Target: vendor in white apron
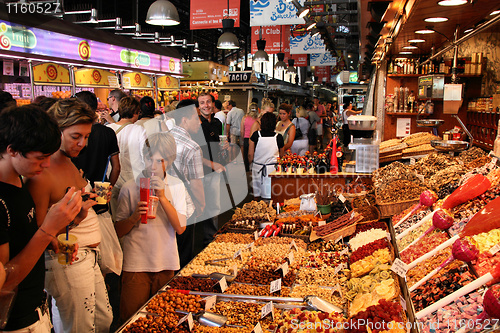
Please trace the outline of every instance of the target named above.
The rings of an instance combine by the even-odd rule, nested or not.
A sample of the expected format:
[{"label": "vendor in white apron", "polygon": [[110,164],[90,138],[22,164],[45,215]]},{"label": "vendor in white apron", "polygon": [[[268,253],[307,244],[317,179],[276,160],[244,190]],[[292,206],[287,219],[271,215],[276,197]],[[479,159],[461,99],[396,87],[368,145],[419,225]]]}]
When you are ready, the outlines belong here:
[{"label": "vendor in white apron", "polygon": [[265,113],[261,119],[261,130],[253,133],[250,139],[249,146],[249,160],[252,165],[252,183],[255,200],[261,199],[271,199],[271,181],[269,174],[275,170],[275,166],[278,158],[283,155],[284,141],[282,135],[275,132],[276,120],[276,116],[272,113]]}]

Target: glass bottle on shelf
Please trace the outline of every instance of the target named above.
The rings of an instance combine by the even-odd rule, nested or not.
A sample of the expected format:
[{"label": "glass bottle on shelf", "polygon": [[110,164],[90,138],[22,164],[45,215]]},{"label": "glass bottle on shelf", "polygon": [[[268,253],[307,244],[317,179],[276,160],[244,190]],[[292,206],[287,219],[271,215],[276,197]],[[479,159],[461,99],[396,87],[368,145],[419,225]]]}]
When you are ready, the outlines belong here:
[{"label": "glass bottle on shelf", "polygon": [[399,112],[404,112],[405,107],[404,106],[405,102],[404,95],[405,95],[404,91],[405,91],[403,87],[400,87],[399,94],[399,103],[398,101]]},{"label": "glass bottle on shelf", "polygon": [[399,112],[399,87],[395,87],[394,90],[394,112]]},{"label": "glass bottle on shelf", "polygon": [[389,62],[388,70],[388,74],[393,74],[394,72],[394,62],[392,59],[390,63]]},{"label": "glass bottle on shelf", "polygon": [[409,111],[408,103],[409,101],[409,90],[406,86],[403,91],[404,96],[403,99],[403,112],[408,113]]}]

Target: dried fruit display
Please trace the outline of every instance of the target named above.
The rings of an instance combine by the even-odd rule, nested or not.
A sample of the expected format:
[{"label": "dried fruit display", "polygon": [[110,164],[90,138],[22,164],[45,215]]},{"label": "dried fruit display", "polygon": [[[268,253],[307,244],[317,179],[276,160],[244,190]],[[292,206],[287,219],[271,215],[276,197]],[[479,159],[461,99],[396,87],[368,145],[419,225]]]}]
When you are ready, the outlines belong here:
[{"label": "dried fruit display", "polygon": [[374,252],[378,250],[387,248],[388,250],[390,247],[389,242],[387,238],[383,238],[369,243],[360,247],[355,251],[353,252],[349,258],[349,261],[351,265],[356,262],[368,256],[373,254]]},{"label": "dried fruit display", "polygon": [[339,252],[343,251],[346,247],[344,243],[340,242],[336,243],[335,242],[330,240],[329,241],[321,240],[323,239],[318,239],[308,245],[308,251],[332,252]]},{"label": "dried fruit display", "polygon": [[355,237],[351,237],[350,241],[349,239],[349,244],[352,250],[355,251],[362,246],[372,242],[379,239],[386,238],[388,234],[385,230],[381,229],[372,229],[358,233]]},{"label": "dried fruit display", "polygon": [[404,249],[419,237],[425,233],[431,226],[432,228],[432,219],[429,219],[420,226],[414,229],[401,238],[396,240],[396,244],[400,252]]},{"label": "dried fruit display", "polygon": [[420,182],[415,182],[407,180],[395,180],[383,188],[377,188],[375,193],[376,193],[377,202],[380,204],[393,203],[410,200],[417,200],[422,192],[427,189],[424,185],[420,185]]},{"label": "dried fruit display", "polygon": [[401,140],[405,143],[410,147],[426,144],[431,144],[429,143],[433,140],[439,140],[440,138],[428,132],[418,132],[408,136]]},{"label": "dried fruit display", "polygon": [[352,207],[355,208],[359,208],[365,206],[375,205],[376,203],[375,197],[371,194],[367,194],[367,195],[358,196],[352,199]]},{"label": "dried fruit display", "polygon": [[[267,329],[272,322],[271,316],[266,317],[265,319],[261,319],[261,309],[263,305],[247,302],[230,302],[222,301],[215,304],[215,306],[210,310],[213,312],[227,317],[227,324],[232,325],[247,326],[245,327],[253,328],[260,321],[262,328]],[[274,318],[277,320],[281,317],[281,312],[277,309],[273,309]]]},{"label": "dried fruit display", "polygon": [[478,147],[474,146],[464,151],[459,154],[458,159],[462,161],[462,163],[466,164],[486,155],[485,151]]},{"label": "dried fruit display", "polygon": [[[428,181],[428,186],[433,190],[439,195],[439,193],[442,189],[442,188],[451,183],[458,185],[461,178],[466,172],[466,168],[459,164],[455,164],[444,169],[439,170],[430,177]],[[441,199],[445,197],[439,197]]]},{"label": "dried fruit display", "polygon": [[375,251],[371,254],[362,259],[357,261],[350,265],[351,273],[352,277],[357,277],[362,276],[373,270],[377,265],[382,264],[388,263],[392,261],[393,257],[391,253],[388,248],[384,248]]},{"label": "dried fruit display", "polygon": [[340,264],[348,261],[348,257],[347,253],[342,255],[338,252],[314,252],[308,251],[303,259],[301,264],[303,267],[318,268],[330,267],[334,267]]},{"label": "dried fruit display", "polygon": [[407,264],[412,262],[433,249],[447,240],[448,240],[448,235],[444,232],[435,232],[427,235],[409,247],[404,251],[400,253],[401,260]]},{"label": "dried fruit display", "polygon": [[465,168],[469,170],[470,170],[482,167],[488,163],[491,162],[492,158],[489,156],[484,156],[477,158],[470,162],[466,164]]},{"label": "dried fruit display", "polygon": [[302,298],[310,295],[314,295],[320,297],[325,300],[341,308],[346,308],[347,303],[347,299],[343,296],[347,291],[346,283],[341,286],[339,284],[340,291],[335,288],[330,288],[311,285],[295,285],[292,290],[290,297]]},{"label": "dried fruit display", "polygon": [[352,236],[351,234],[351,238],[355,237],[358,233],[366,231],[372,229],[380,229],[384,230],[388,232],[388,228],[386,222],[382,221],[379,221],[375,222],[359,224],[356,226],[356,230]]},{"label": "dried fruit display", "polygon": [[415,172],[408,166],[400,162],[393,162],[393,163],[378,169],[373,172],[372,177],[373,184],[376,189],[384,187],[394,181],[399,180],[407,180],[411,181],[420,182]]},{"label": "dried fruit display", "polygon": [[447,168],[458,165],[458,162],[452,157],[446,154],[441,154],[436,152],[428,155],[419,160],[412,166],[409,166],[411,170],[420,175],[424,176],[425,179],[429,179],[436,173]]},{"label": "dried fruit display", "polygon": [[[379,304],[368,307],[365,311],[361,311],[355,316],[348,320],[349,324],[345,330],[346,333],[363,333],[368,332],[366,324],[368,324],[371,332],[375,333],[387,330],[392,327],[391,332],[397,333],[402,332],[406,332],[406,321],[403,317],[403,310],[399,301],[392,301],[380,300]],[[365,326],[362,326],[363,322]],[[397,329],[402,327],[402,329]]]},{"label": "dried fruit display", "polygon": [[236,208],[234,213],[231,219],[231,222],[235,222],[248,220],[251,222],[253,219],[257,224],[259,223],[273,221],[276,215],[276,212],[274,208],[269,206],[269,204],[262,200],[258,202],[253,201],[246,203],[240,208]]},{"label": "dried fruit display", "polygon": [[305,285],[323,286],[330,287],[336,287],[337,284],[343,285],[347,282],[350,277],[350,271],[347,267],[342,269],[336,273],[336,269],[333,267],[327,267],[322,269],[308,268],[302,268],[298,271],[296,280],[296,284]]},{"label": "dried fruit display", "polygon": [[281,287],[281,291],[271,294],[269,286],[257,286],[248,284],[232,283],[225,292],[227,294],[249,295],[262,296],[271,296],[290,297],[290,288],[286,287]]}]

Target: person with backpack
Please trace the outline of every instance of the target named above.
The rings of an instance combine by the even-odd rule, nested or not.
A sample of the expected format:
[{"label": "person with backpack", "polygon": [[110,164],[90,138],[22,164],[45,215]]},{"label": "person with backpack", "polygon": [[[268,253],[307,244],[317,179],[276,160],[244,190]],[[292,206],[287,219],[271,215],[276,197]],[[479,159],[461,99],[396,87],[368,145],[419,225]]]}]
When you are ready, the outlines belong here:
[{"label": "person with backpack", "polygon": [[295,134],[295,139],[291,147],[291,152],[300,156],[304,156],[308,148],[308,140],[307,135],[309,128],[309,123],[307,119],[306,120],[307,114],[305,107],[298,107],[296,113],[298,118],[293,119],[292,123],[293,123],[296,129]]}]

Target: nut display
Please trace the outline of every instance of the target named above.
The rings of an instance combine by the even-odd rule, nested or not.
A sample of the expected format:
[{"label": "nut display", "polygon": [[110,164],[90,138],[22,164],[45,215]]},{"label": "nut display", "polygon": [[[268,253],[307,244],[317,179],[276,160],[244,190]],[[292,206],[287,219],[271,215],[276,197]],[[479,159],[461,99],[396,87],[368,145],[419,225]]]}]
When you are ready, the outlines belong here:
[{"label": "nut display", "polygon": [[471,147],[471,148],[464,151],[459,154],[458,159],[459,159],[465,164],[469,163],[477,159],[486,155],[486,153],[481,148],[474,146]]},{"label": "nut display", "polygon": [[191,312],[195,313],[202,310],[201,297],[198,295],[187,295],[171,290],[167,290],[164,292],[162,292],[156,295],[151,299],[146,307],[147,311],[161,315],[168,312],[172,312],[175,310],[179,310]]},{"label": "nut display", "polygon": [[341,308],[345,308],[347,304],[347,299],[343,296],[347,292],[347,288],[345,284],[343,286],[339,285],[342,293],[335,288],[330,288],[308,285],[297,285],[293,287],[290,297],[302,298],[310,295],[314,295],[320,297],[325,300]]},{"label": "nut display", "polygon": [[296,275],[296,271],[291,268],[287,275],[283,278],[280,272],[274,270],[274,267],[267,267],[264,269],[244,269],[239,271],[234,281],[242,283],[248,283],[262,285],[270,285],[271,282],[280,278],[282,279],[282,285],[290,287],[294,283]]},{"label": "nut display", "polygon": [[[226,324],[244,326],[253,328],[259,321],[264,329],[268,328],[272,322],[271,315],[262,320],[261,317],[261,309],[265,304],[258,304],[247,302],[230,302],[222,301],[215,304],[215,305],[211,310],[212,312],[226,316],[228,320]],[[275,320],[281,318],[281,312],[276,309],[273,310]]]},{"label": "nut display", "polygon": [[334,251],[339,252],[343,251],[346,247],[344,243],[340,242],[336,243],[335,242],[330,240],[329,241],[321,240],[323,239],[318,239],[308,245],[308,251],[332,252]]},{"label": "nut display", "polygon": [[347,268],[341,269],[336,275],[334,266],[321,269],[307,268],[301,268],[297,274],[296,283],[302,285],[323,286],[330,287],[334,287],[338,284],[342,285],[346,283],[350,277],[350,270]]},{"label": "nut display", "polygon": [[233,243],[248,244],[254,242],[254,235],[252,234],[230,233],[224,233],[226,234],[221,234],[217,236],[214,240],[214,242],[218,243],[222,242],[227,243]]},{"label": "nut display", "polygon": [[405,180],[395,180],[383,188],[377,188],[376,193],[376,198],[379,203],[393,203],[410,200],[414,200],[418,199],[420,195],[423,191],[427,189],[425,186],[421,185],[417,182]]},{"label": "nut display", "polygon": [[373,172],[372,176],[372,180],[375,188],[381,188],[386,186],[394,181],[399,180],[406,180],[410,181],[419,182],[418,178],[413,170],[408,166],[402,163],[398,162],[393,162],[393,163],[378,169]]},{"label": "nut display", "polygon": [[[303,332],[338,332],[341,330],[335,327],[341,328],[345,320],[342,316],[343,315],[333,312],[329,314],[327,313],[316,311],[305,311],[296,308],[289,311],[285,311],[282,319],[278,321],[276,333],[280,333],[299,332],[295,328],[299,322],[302,326],[298,328],[303,327]],[[270,326],[271,331],[276,328],[274,324]]]},{"label": "nut display", "polygon": [[219,289],[214,287],[218,281],[207,278],[208,279],[189,277],[191,276],[178,276],[169,282],[169,286],[173,289],[186,290],[206,292],[211,292],[216,293]]},{"label": "nut display", "polygon": [[271,294],[269,286],[257,286],[248,284],[232,283],[225,292],[227,294],[245,295],[266,296],[276,296],[278,295],[282,297],[290,297],[290,288],[286,287],[282,287],[280,292],[278,292]]},{"label": "nut display", "polygon": [[260,202],[253,201],[246,203],[240,208],[236,208],[231,220],[232,223],[240,221],[250,220],[250,221],[254,220],[256,224],[264,222],[274,221],[275,215],[276,217],[276,212],[274,208],[269,206],[266,202],[261,200]]},{"label": "nut display", "polygon": [[180,319],[178,315],[174,312],[170,312],[163,315],[148,315],[144,317],[139,318],[125,327],[122,333],[134,333],[157,332],[189,333],[189,330],[181,326],[176,327]]}]

